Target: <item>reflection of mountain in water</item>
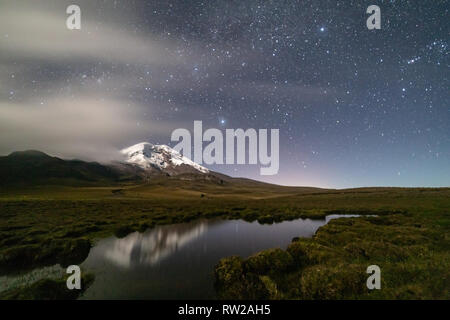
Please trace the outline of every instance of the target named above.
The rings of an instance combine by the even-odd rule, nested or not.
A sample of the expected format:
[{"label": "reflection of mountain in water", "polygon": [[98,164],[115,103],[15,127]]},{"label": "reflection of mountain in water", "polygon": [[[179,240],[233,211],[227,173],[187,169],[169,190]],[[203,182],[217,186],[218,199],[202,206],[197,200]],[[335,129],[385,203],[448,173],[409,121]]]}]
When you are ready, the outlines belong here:
[{"label": "reflection of mountain in water", "polygon": [[179,249],[200,236],[207,230],[208,223],[203,221],[189,224],[181,224],[157,227],[145,233],[133,233],[122,239],[113,239],[114,243],[104,252],[105,257],[117,265],[124,267],[130,267],[142,265],[152,265],[171,255]]}]

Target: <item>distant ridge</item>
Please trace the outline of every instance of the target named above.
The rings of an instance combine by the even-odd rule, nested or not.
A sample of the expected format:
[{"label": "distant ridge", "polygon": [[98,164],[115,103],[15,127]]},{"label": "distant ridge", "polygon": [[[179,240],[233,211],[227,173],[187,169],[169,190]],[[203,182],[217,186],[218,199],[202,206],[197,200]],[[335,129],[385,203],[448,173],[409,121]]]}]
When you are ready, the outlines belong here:
[{"label": "distant ridge", "polygon": [[36,150],[27,150],[23,151],[15,151],[8,155],[10,157],[27,157],[25,156],[32,157],[47,157],[51,158],[51,157],[43,152]]},{"label": "distant ridge", "polygon": [[95,162],[87,162],[80,160],[64,160],[37,150],[16,151],[6,156],[0,157],[0,186],[15,185],[72,185],[76,186],[87,185],[109,185],[117,183],[141,183],[153,180],[173,178],[182,181],[205,181],[217,184],[223,184],[226,180],[233,179],[228,176],[213,172],[193,162],[168,146],[162,145],[155,145],[146,142],[121,150],[126,158],[123,162],[114,161],[109,164],[102,164]]},{"label": "distant ridge", "polygon": [[0,156],[0,187],[19,186],[42,186],[46,185],[65,186],[110,186],[128,184],[148,184],[176,188],[180,187],[190,190],[197,188],[201,185],[206,185],[218,187],[218,191],[226,193],[234,187],[247,189],[262,188],[274,188],[287,191],[297,189],[315,190],[318,188],[300,187],[290,187],[280,186],[245,178],[234,178],[208,169],[199,165],[167,146],[163,145],[155,145],[145,142],[132,146],[121,151],[125,158],[123,162],[115,161],[108,164],[102,164],[95,162],[87,162],[80,160],[66,160],[52,156],[37,150],[16,151],[6,156]]},{"label": "distant ridge", "polygon": [[40,151],[34,150],[28,150],[24,151],[17,151],[10,154],[8,156],[0,157],[0,185],[15,184],[49,184],[54,183],[61,184],[105,182],[111,182],[116,181],[120,178],[120,174],[111,168],[95,162],[86,162],[79,160],[63,160],[59,158],[50,156]]}]

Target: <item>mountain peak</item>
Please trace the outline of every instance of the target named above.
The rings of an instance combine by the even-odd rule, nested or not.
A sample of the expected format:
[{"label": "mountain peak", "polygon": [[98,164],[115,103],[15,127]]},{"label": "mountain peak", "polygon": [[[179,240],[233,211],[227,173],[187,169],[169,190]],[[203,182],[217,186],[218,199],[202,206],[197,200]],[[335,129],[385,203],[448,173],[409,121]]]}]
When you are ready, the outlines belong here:
[{"label": "mountain peak", "polygon": [[170,175],[175,175],[183,173],[193,172],[208,173],[208,169],[192,161],[188,158],[183,156],[178,152],[166,145],[155,145],[148,142],[142,142],[121,150],[121,153],[125,155],[127,163],[136,165],[144,169],[150,169],[155,168]]},{"label": "mountain peak", "polygon": [[42,157],[50,158],[50,156],[43,152],[35,150],[26,150],[24,151],[16,151],[9,154],[8,157]]}]

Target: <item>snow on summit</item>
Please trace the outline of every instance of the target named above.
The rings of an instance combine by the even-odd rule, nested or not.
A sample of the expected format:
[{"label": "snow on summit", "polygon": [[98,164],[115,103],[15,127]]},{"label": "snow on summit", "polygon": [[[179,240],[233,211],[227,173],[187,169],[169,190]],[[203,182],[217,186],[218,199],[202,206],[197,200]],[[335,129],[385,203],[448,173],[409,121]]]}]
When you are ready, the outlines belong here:
[{"label": "snow on summit", "polygon": [[166,145],[154,145],[147,142],[143,142],[121,150],[121,153],[125,155],[127,163],[134,164],[144,169],[156,168],[162,171],[183,165],[189,166],[202,173],[209,173],[208,169],[192,161],[188,158],[183,156],[178,152]]}]

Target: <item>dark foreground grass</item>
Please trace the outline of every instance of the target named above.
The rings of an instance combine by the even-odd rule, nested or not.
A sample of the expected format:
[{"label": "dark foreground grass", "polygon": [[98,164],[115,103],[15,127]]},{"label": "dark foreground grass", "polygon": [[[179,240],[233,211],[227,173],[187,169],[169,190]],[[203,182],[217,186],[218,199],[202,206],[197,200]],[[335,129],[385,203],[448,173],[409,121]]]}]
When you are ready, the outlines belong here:
[{"label": "dark foreground grass", "polygon": [[92,274],[85,274],[81,276],[81,290],[67,290],[66,278],[58,279],[42,279],[30,285],[26,285],[3,292],[0,292],[0,300],[72,300],[76,299],[93,283],[95,276]]},{"label": "dark foreground grass", "polygon": [[[246,259],[239,257],[230,257],[221,260],[215,269],[216,287],[219,297],[225,299],[450,299],[450,237],[448,225],[449,217],[448,212],[424,212],[420,214],[406,213],[373,217],[344,218],[333,220],[319,229],[312,239],[295,239],[286,250],[274,249],[263,251]],[[381,269],[381,290],[367,290],[366,282],[368,275],[365,271],[369,265],[378,265]]]},{"label": "dark foreground grass", "polygon": [[[322,219],[328,214],[374,214],[378,217],[355,218],[335,220],[320,229],[313,239],[299,239],[291,244],[287,250],[266,251],[248,259],[234,258],[222,260],[216,269],[217,288],[220,298],[321,299],[346,298],[385,298],[390,299],[449,298],[449,261],[450,189],[415,189],[381,188],[342,190],[311,190],[306,192],[260,190],[257,198],[248,189],[225,195],[201,186],[197,190],[169,189],[158,186],[147,189],[139,187],[139,193],[126,190],[117,195],[106,189],[66,189],[55,198],[54,193],[33,191],[32,196],[0,195],[0,274],[23,273],[39,266],[80,264],[87,256],[91,245],[98,239],[112,235],[122,237],[134,231],[142,232],[155,225],[185,222],[195,219],[221,217],[225,219],[241,219],[270,223],[299,218],[313,218]],[[378,264],[382,271],[382,289],[369,292],[365,289],[366,269],[369,264]],[[21,298],[21,294],[4,296],[2,298]]]}]

